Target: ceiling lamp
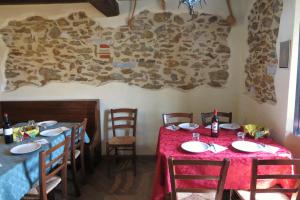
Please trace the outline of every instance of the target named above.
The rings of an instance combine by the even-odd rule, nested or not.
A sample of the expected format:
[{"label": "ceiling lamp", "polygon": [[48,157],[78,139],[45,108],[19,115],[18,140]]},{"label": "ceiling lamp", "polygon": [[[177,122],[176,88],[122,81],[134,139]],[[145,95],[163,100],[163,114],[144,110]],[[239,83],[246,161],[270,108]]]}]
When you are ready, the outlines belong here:
[{"label": "ceiling lamp", "polygon": [[179,0],[179,6],[178,6],[179,8],[181,4],[186,4],[186,6],[187,6],[189,10],[189,14],[192,16],[195,15],[195,11],[194,9],[197,4],[201,6],[199,7],[202,7],[203,3],[206,4],[206,0]]}]

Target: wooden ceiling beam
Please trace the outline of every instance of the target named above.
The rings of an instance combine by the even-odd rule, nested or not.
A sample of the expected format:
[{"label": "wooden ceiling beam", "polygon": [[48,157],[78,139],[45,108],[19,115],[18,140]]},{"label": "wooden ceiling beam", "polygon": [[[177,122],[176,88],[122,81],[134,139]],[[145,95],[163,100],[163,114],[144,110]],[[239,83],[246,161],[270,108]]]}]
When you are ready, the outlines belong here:
[{"label": "wooden ceiling beam", "polygon": [[115,0],[89,0],[89,1],[94,7],[105,15],[109,17],[114,16],[116,16],[120,14],[119,10],[119,6],[117,1]]},{"label": "wooden ceiling beam", "polygon": [[55,4],[72,3],[89,2],[89,1],[90,0],[0,0],[0,5],[17,5],[34,4]]},{"label": "wooden ceiling beam", "polygon": [[117,1],[115,0],[0,0],[0,5],[18,5],[37,4],[56,4],[73,3],[77,3],[88,2],[92,4],[95,8],[105,15],[109,17],[111,16],[115,16],[119,15],[119,6]]}]

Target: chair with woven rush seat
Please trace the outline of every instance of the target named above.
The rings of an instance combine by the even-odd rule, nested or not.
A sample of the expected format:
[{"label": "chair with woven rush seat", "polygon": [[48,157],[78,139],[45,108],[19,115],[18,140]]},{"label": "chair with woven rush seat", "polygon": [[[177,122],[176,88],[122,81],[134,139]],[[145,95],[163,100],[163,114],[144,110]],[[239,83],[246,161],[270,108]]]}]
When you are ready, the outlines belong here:
[{"label": "chair with woven rush seat", "polygon": [[[27,200],[39,199],[44,200],[48,199],[47,195],[51,192],[61,183],[62,189],[62,195],[63,199],[67,199],[67,170],[68,150],[70,141],[70,137],[66,137],[64,141],[49,149],[50,150],[40,152],[39,157],[40,172],[39,175],[39,182],[35,183],[31,189],[22,199]],[[52,153],[60,150],[60,148],[64,148],[63,153],[53,159],[52,159]],[[56,167],[52,171],[48,172],[52,167]],[[58,173],[61,173],[61,177],[57,176]]]},{"label": "chair with woven rush seat", "polygon": [[[223,194],[225,182],[230,161],[227,158],[222,161],[200,160],[179,160],[171,158],[168,158],[169,171],[172,191],[171,192],[171,200],[184,199],[204,199],[211,200],[209,199],[221,200]],[[176,166],[203,166],[207,167],[208,166],[219,166],[220,168],[219,175],[215,176],[210,175],[188,174],[179,174],[175,171]],[[184,181],[191,180],[218,180],[217,190],[198,188],[178,188],[176,182],[178,180]]]},{"label": "chair with woven rush seat", "polygon": [[[232,112],[218,112],[219,122],[219,124],[228,123],[232,123]],[[211,119],[213,115],[213,112],[208,112],[210,113],[201,113],[201,118],[203,127],[204,126],[206,126],[211,124]]]},{"label": "chair with woven rush seat", "polygon": [[[187,122],[192,123],[193,121],[193,113],[167,113],[162,115],[163,121],[164,126],[175,125],[177,125],[181,123]],[[175,119],[176,121],[173,120]]]},{"label": "chair with woven rush seat", "polygon": [[[112,158],[124,157],[128,155],[119,155],[119,151],[128,151],[132,153],[128,156],[132,160],[134,176],[136,173],[136,129],[137,113],[137,109],[125,108],[121,108],[119,109],[111,109],[111,117],[113,137],[107,141],[106,146],[106,150],[109,161],[108,164],[108,174],[110,177],[111,171],[111,162]],[[119,132],[123,132],[122,136],[118,136]]]},{"label": "chair with woven rush seat", "polygon": [[78,180],[78,172],[76,160],[80,157],[80,170],[83,180],[85,180],[85,166],[84,149],[84,145],[85,145],[84,141],[85,131],[86,133],[87,118],[83,118],[85,119],[80,123],[72,127],[71,140],[71,149],[70,156],[68,161],[68,165],[72,166],[71,167],[73,183],[74,189],[75,187],[75,192],[77,196],[80,196],[80,190]]},{"label": "chair with woven rush seat", "polygon": [[239,199],[246,200],[283,200],[292,199],[285,194],[290,193],[294,193],[291,198],[294,200],[300,200],[300,196],[299,191],[300,191],[300,187],[298,184],[296,188],[289,188],[275,187],[263,189],[257,189],[257,180],[262,180],[262,179],[266,180],[281,179],[295,179],[300,180],[300,174],[262,174],[258,173],[259,166],[274,166],[293,165],[295,169],[300,166],[300,159],[282,160],[263,160],[253,159],[252,164],[252,169],[251,186],[250,191],[243,190],[239,190],[235,191],[239,198]]},{"label": "chair with woven rush seat", "polygon": [[[114,158],[123,157],[127,157],[131,158],[133,166],[133,172],[136,176],[136,129],[137,113],[137,109],[127,108],[120,108],[118,109],[111,109],[110,114],[111,112],[111,117],[113,137],[106,142],[106,150],[107,156],[109,160],[108,165],[108,171],[109,177],[111,174],[111,161],[114,156]],[[131,155],[119,155],[119,151],[127,151],[131,152]],[[123,132],[122,136],[118,136],[119,132]]]}]

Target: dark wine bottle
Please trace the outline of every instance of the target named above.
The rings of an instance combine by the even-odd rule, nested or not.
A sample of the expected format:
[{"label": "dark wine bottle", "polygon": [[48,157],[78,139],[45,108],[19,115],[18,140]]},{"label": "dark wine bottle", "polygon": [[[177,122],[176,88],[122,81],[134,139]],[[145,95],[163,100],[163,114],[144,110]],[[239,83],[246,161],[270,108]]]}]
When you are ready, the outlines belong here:
[{"label": "dark wine bottle", "polygon": [[211,122],[211,136],[214,137],[218,137],[219,135],[219,119],[217,115],[217,111],[215,108],[214,110]]},{"label": "dark wine bottle", "polygon": [[3,126],[3,130],[5,142],[7,144],[13,143],[13,130],[9,121],[8,117],[9,116],[5,113],[3,117],[3,122],[4,122]]}]

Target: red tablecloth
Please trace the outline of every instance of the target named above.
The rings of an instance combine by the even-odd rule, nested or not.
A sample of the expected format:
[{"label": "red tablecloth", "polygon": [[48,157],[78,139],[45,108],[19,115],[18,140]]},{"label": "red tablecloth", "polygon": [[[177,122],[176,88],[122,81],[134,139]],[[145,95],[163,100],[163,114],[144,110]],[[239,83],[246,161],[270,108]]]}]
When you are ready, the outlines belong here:
[{"label": "red tablecloth", "polygon": [[[250,189],[251,169],[252,158],[265,159],[288,159],[292,157],[290,151],[273,141],[272,139],[268,138],[259,139],[259,141],[250,138],[246,138],[245,140],[267,144],[274,146],[280,147],[280,150],[275,154],[264,152],[246,153],[235,150],[231,145],[232,142],[237,140],[236,133],[235,131],[225,130],[221,130],[218,138],[214,138],[210,137],[210,129],[206,129],[201,127],[191,132],[183,130],[173,131],[167,129],[161,126],[157,146],[157,153],[156,170],[154,179],[154,183],[152,195],[152,199],[158,200],[163,199],[165,194],[171,191],[167,161],[168,157],[171,156],[178,159],[188,159],[211,160],[222,160],[226,158],[230,159],[230,164],[225,185],[225,189]],[[227,150],[217,153],[209,151],[197,154],[189,153],[181,149],[180,145],[184,142],[192,140],[192,132],[200,133],[200,141],[207,143],[211,142],[217,144],[227,147]],[[187,187],[185,186],[193,187],[216,188],[217,184],[216,182],[206,181],[191,181],[187,182],[177,183],[182,187]],[[211,168],[195,168],[180,166],[180,168],[175,168],[181,172],[196,173],[194,172],[216,174],[218,170]],[[272,170],[272,172],[289,173],[293,170],[291,166],[281,166],[276,168],[268,166],[265,166],[258,169],[260,173],[267,173]],[[274,180],[271,182],[260,182],[261,187],[268,187],[272,185],[279,184],[283,185],[285,187],[291,187],[294,185],[294,181],[285,180]]]}]

